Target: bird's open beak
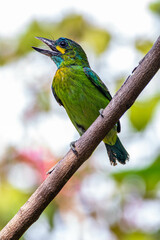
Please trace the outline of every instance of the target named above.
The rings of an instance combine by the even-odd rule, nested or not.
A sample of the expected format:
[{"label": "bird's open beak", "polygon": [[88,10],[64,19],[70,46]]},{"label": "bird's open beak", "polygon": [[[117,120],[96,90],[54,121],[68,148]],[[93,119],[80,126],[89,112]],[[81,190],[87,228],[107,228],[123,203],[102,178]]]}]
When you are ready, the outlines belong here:
[{"label": "bird's open beak", "polygon": [[48,47],[52,50],[47,50],[38,48],[36,47],[32,47],[32,48],[41,53],[50,57],[59,55],[60,53],[55,46],[55,41],[40,37],[35,37],[40,40],[48,46],[50,46]]}]

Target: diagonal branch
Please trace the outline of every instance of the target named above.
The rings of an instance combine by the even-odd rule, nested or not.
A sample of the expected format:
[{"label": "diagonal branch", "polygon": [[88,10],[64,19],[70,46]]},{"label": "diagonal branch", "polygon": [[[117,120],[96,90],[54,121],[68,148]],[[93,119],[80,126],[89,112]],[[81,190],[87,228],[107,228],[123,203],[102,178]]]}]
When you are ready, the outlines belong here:
[{"label": "diagonal branch", "polygon": [[151,49],[143,59],[142,59],[137,67],[131,75],[130,75],[122,86],[115,95],[112,100],[105,109],[103,113],[104,117],[99,116],[96,120],[84,134],[79,139],[76,143],[77,156],[70,150],[64,157],[61,161],[59,161],[54,170],[32,195],[25,204],[21,207],[19,211],[1,231],[0,234],[0,240],[6,240],[13,239],[15,240],[20,238],[23,234],[39,217],[43,211],[47,206],[59,192],[65,184],[82,164],[87,160],[97,146],[125,112],[134,102],[138,96],[145,87],[160,68],[160,36]]}]

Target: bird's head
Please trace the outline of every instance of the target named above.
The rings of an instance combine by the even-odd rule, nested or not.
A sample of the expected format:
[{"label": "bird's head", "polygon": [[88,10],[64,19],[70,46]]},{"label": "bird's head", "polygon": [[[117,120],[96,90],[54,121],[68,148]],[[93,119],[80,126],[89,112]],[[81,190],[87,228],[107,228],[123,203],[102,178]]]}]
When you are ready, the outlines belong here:
[{"label": "bird's head", "polygon": [[54,41],[55,40],[51,40],[44,38],[40,37],[36,37],[40,40],[47,45],[48,45],[51,50],[39,49],[41,48],[33,47],[36,51],[37,51],[41,53],[50,57],[54,61],[58,68],[62,66],[79,65],[84,67],[88,67],[89,65],[86,54],[85,53],[81,46],[75,42],[71,40],[66,38],[62,38],[62,37]]}]

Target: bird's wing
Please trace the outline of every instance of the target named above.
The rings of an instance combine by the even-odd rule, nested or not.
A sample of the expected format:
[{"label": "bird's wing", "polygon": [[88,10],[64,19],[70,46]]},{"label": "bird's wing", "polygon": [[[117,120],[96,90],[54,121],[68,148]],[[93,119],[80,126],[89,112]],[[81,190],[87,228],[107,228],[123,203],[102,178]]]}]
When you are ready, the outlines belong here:
[{"label": "bird's wing", "polygon": [[[88,78],[92,83],[93,84],[97,87],[100,92],[110,101],[111,101],[112,97],[108,89],[98,76],[96,73],[89,68],[85,67],[84,70],[85,73]],[[118,121],[117,124],[117,132],[120,132],[121,130],[120,121]]]},{"label": "bird's wing", "polygon": [[62,105],[63,107],[63,104],[61,100],[60,100],[56,94],[54,89],[52,85],[51,90],[52,88],[52,92],[56,100],[59,104],[61,106]]},{"label": "bird's wing", "polygon": [[105,85],[101,80],[96,73],[89,68],[85,67],[87,68],[84,68],[84,71],[89,80],[93,83],[91,84],[94,84],[103,95],[109,100],[113,99],[112,98],[111,93],[110,95],[109,91]]}]

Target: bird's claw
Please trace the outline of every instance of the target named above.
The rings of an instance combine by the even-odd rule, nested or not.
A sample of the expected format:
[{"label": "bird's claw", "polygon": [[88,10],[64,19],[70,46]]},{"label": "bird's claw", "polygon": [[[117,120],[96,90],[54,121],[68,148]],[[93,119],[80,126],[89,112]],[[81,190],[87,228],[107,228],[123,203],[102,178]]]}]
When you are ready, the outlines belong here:
[{"label": "bird's claw", "polygon": [[116,160],[110,160],[111,165],[116,166],[117,164]]},{"label": "bird's claw", "polygon": [[75,144],[77,141],[74,141],[70,143],[70,146],[73,152],[77,157],[78,153],[79,152],[77,152]]},{"label": "bird's claw", "polygon": [[104,113],[104,109],[100,109],[99,112],[101,117],[104,118],[103,111]]}]

